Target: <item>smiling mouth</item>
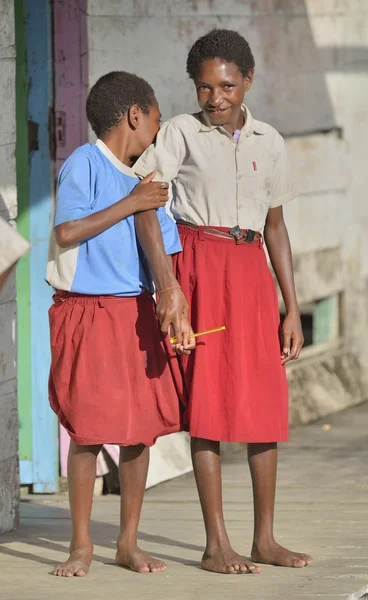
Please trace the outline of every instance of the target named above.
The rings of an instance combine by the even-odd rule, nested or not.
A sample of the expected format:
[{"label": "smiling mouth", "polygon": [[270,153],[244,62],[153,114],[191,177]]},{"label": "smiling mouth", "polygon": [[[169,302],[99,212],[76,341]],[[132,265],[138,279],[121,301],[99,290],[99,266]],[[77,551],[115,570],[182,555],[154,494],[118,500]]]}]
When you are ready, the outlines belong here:
[{"label": "smiling mouth", "polygon": [[206,109],[211,115],[215,116],[219,116],[221,115],[228,110],[229,110],[230,107],[226,107],[228,108],[220,108],[212,109],[208,108]]}]

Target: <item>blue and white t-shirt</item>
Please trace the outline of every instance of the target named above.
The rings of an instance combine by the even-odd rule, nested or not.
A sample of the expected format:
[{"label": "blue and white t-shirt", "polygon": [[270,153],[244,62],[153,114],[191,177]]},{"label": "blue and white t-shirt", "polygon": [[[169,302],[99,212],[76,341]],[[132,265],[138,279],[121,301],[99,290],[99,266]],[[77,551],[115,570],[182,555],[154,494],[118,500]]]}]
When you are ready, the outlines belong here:
[{"label": "blue and white t-shirt", "polygon": [[[57,245],[53,229],[51,234],[47,270],[47,282],[57,289],[84,294],[135,296],[140,294],[144,290],[153,291],[152,284],[140,257],[141,252],[136,237],[133,214],[93,238],[68,248],[61,248]],[[109,207],[129,195],[139,181],[132,169],[120,162],[102,141],[98,140],[95,144],[85,144],[74,151],[64,163],[58,178],[58,188],[54,221],[54,227],[66,222],[83,218]],[[176,225],[163,207],[156,211],[161,227],[165,249],[168,255],[182,251]]]}]

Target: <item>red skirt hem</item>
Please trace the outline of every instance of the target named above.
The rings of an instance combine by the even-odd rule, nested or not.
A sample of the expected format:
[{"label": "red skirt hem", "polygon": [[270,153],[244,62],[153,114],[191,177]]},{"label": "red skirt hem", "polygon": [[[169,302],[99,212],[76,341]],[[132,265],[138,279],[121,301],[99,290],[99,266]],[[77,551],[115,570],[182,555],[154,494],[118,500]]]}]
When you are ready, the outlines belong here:
[{"label": "red skirt hem", "polygon": [[75,434],[70,431],[63,424],[59,416],[59,420],[61,424],[67,432],[71,439],[77,444],[82,446],[86,445],[103,445],[107,444],[112,445],[116,445],[124,447],[142,445],[149,447],[154,446],[158,438],[182,431],[182,427],[177,426],[158,432],[154,438],[149,440],[143,436],[139,438],[121,441],[116,439],[96,438],[82,437]]}]

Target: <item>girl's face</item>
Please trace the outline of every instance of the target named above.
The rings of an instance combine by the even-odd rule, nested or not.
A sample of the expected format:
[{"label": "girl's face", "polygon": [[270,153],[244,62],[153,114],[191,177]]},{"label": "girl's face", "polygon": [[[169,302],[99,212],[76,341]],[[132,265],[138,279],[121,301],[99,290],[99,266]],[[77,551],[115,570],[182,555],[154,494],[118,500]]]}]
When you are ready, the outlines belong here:
[{"label": "girl's face", "polygon": [[243,119],[241,108],[243,101],[244,95],[251,87],[253,80],[253,70],[245,78],[235,63],[223,61],[222,59],[216,58],[204,60],[199,71],[198,76],[194,82],[196,87],[198,103],[211,124],[217,126],[222,126],[231,133],[236,129],[242,127],[243,123]]}]

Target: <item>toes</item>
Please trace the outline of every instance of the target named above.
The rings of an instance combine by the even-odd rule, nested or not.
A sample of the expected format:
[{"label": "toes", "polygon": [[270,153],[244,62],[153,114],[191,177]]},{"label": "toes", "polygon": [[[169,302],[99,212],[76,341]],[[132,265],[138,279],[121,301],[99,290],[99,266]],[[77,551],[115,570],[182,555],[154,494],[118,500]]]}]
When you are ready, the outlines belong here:
[{"label": "toes", "polygon": [[160,562],[153,563],[150,567],[150,571],[154,573],[159,572],[161,572],[166,569],[166,565],[160,561]]},{"label": "toes", "polygon": [[150,567],[148,565],[144,565],[140,567],[137,570],[138,573],[146,573],[150,572]]},{"label": "toes", "polygon": [[301,554],[301,557],[306,563],[308,566],[312,561],[312,557],[309,555],[305,554]]},{"label": "toes", "polygon": [[157,560],[152,562],[147,562],[147,564],[145,565],[148,569],[149,572],[155,573],[160,572],[166,569],[166,565],[164,562]]},{"label": "toes", "polygon": [[305,559],[299,557],[295,557],[293,560],[293,566],[296,568],[301,568],[305,566],[306,566],[307,563],[306,563]]},{"label": "toes", "polygon": [[75,573],[74,575],[78,577],[85,577],[87,574],[87,572],[82,569],[78,569]]},{"label": "toes", "polygon": [[252,573],[258,573],[260,571],[259,567],[256,567],[256,565],[250,565],[247,567],[249,572]]},{"label": "toes", "polygon": [[232,574],[236,572],[233,565],[226,565],[225,568],[225,572],[228,573]]},{"label": "toes", "polygon": [[239,570],[239,571],[241,574],[245,574],[249,572],[250,568],[248,568],[245,564],[241,564]]},{"label": "toes", "polygon": [[53,575],[58,576],[58,577],[63,576],[64,565],[58,565],[54,568],[53,573]]},{"label": "toes", "polygon": [[156,573],[164,571],[166,568],[166,567],[163,566],[159,567],[152,567],[151,570],[152,573]]}]

